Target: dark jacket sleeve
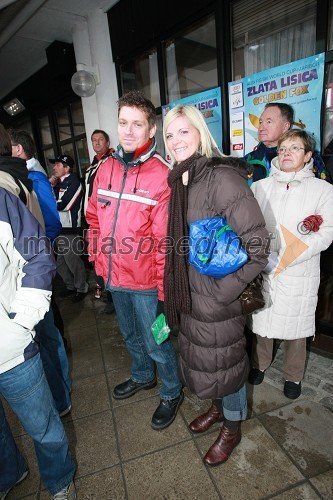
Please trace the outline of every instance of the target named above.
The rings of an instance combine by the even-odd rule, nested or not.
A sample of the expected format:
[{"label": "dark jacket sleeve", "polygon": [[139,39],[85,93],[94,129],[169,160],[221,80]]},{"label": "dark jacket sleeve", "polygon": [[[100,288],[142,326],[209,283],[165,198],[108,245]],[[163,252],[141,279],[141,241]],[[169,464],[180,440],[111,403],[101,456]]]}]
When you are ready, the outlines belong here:
[{"label": "dark jacket sleeve", "polygon": [[228,223],[241,240],[242,245],[248,253],[248,262],[237,271],[227,276],[221,280],[215,280],[213,285],[217,300],[223,303],[228,304],[238,298],[249,282],[250,282],[262,271],[267,264],[269,252],[269,235],[265,225],[265,221],[259,206],[245,179],[238,175],[235,171],[228,169],[219,169],[216,173],[216,177],[212,186],[211,197],[215,211],[222,214],[227,219]]}]

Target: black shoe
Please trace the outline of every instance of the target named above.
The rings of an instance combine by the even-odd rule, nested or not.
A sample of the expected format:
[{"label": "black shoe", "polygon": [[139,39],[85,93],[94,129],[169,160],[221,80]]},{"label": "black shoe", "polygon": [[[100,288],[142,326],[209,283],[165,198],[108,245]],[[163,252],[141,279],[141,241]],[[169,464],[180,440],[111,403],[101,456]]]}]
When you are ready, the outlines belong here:
[{"label": "black shoe", "polygon": [[144,389],[145,390],[151,389],[157,385],[157,381],[155,377],[154,379],[148,382],[142,383],[137,383],[131,379],[127,380],[127,381],[120,384],[115,387],[112,395],[114,399],[124,399],[128,398],[132,396],[139,391]]},{"label": "black shoe", "polygon": [[301,394],[301,381],[300,383],[296,383],[291,381],[286,381],[284,385],[284,394],[287,398],[292,399],[297,399]]},{"label": "black shoe", "polygon": [[160,430],[164,429],[170,425],[174,420],[177,414],[178,410],[184,399],[184,394],[182,390],[180,394],[177,398],[171,400],[167,400],[161,399],[159,405],[155,411],[153,415],[151,423],[151,427],[155,430]]},{"label": "black shoe", "polygon": [[72,301],[73,303],[77,303],[80,302],[87,296],[88,292],[82,293],[84,292],[75,292],[77,293],[73,296]]},{"label": "black shoe", "polygon": [[248,379],[248,382],[253,385],[258,385],[262,383],[264,379],[265,372],[255,368],[252,368],[250,371]]}]

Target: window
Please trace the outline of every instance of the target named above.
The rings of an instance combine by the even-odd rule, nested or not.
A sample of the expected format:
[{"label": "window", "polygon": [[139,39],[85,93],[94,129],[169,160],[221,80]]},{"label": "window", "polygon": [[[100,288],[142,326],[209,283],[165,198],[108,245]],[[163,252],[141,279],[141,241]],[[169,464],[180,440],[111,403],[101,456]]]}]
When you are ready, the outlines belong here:
[{"label": "window", "polygon": [[81,168],[81,175],[84,176],[86,170],[90,165],[89,152],[86,138],[81,138],[75,142],[75,148],[78,156],[80,168]]},{"label": "window", "polygon": [[68,140],[71,136],[71,130],[69,118],[68,111],[67,107],[62,107],[56,111],[56,118],[58,130],[59,137],[60,141]]},{"label": "window", "polygon": [[43,156],[42,163],[44,163],[44,167],[50,176],[51,174],[51,167],[48,160],[55,157],[55,154],[53,146],[54,142],[52,138],[50,122],[48,114],[43,116],[39,117],[37,121],[38,127],[41,140],[41,144]]},{"label": "window", "polygon": [[[165,58],[166,74],[162,75],[166,82],[166,101],[170,102],[218,86],[216,37],[215,18],[211,15],[194,24],[180,35],[167,40],[163,43]],[[122,93],[136,88],[142,91],[153,103],[157,108],[161,106],[161,99],[158,68],[163,64],[158,65],[158,53],[156,47],[130,61],[125,63],[120,66]]]},{"label": "window", "polygon": [[271,0],[235,0],[232,5],[233,47],[233,80],[274,67],[310,56],[315,54],[315,46],[316,0],[282,0],[278,2]]},{"label": "window", "polygon": [[70,109],[72,117],[74,133],[74,135],[78,135],[85,134],[85,128],[83,112],[81,101],[82,100],[78,100],[73,103],[70,104]]},{"label": "window", "polygon": [[159,153],[164,157],[165,157],[165,150],[163,138],[163,129],[162,116],[161,114],[156,117],[156,124],[157,128],[155,137],[156,141],[156,148]]},{"label": "window", "polygon": [[333,0],[330,0],[329,18],[328,23],[329,21],[329,27],[327,45],[327,50],[333,50]]},{"label": "window", "polygon": [[326,71],[326,100],[324,120],[323,137],[323,141],[322,150],[324,155],[333,155],[333,62],[327,66]]},{"label": "window", "polygon": [[170,102],[218,86],[217,67],[216,40],[215,18],[212,16],[209,17],[192,26],[179,36],[166,41],[165,45],[166,59],[167,101]]},{"label": "window", "polygon": [[75,164],[73,171],[80,178],[84,177],[85,170],[90,164],[84,124],[83,112],[82,108],[81,99],[77,99],[76,101],[56,108],[48,113],[39,117],[37,122],[38,124],[41,146],[44,159],[44,164],[50,175],[51,167],[48,160],[55,157],[60,154],[67,154],[73,157]]},{"label": "window", "polygon": [[38,121],[42,145],[45,146],[52,144],[51,127],[50,128],[49,118],[47,115],[43,115],[45,116],[40,117]]},{"label": "window", "polygon": [[157,60],[157,53],[155,49],[152,49],[151,51],[121,66],[121,71],[122,87],[123,93],[134,89],[142,91],[146,97],[151,100],[155,107],[159,107],[161,105]]}]

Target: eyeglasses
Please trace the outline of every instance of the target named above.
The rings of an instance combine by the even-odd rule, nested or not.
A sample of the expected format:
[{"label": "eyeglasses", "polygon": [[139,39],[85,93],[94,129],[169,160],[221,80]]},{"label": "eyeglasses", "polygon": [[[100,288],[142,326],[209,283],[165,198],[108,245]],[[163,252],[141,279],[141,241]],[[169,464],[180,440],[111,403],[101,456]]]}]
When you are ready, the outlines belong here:
[{"label": "eyeglasses", "polygon": [[305,148],[300,147],[296,145],[293,145],[289,148],[288,148],[284,146],[279,147],[277,150],[278,154],[283,154],[287,151],[288,151],[293,154],[297,153],[301,150],[305,150]]}]

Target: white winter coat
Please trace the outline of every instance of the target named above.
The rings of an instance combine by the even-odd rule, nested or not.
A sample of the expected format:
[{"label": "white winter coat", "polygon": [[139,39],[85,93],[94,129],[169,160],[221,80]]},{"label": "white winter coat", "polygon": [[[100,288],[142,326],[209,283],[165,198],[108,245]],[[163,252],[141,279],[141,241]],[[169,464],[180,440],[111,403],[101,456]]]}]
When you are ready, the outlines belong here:
[{"label": "white winter coat", "polygon": [[[287,249],[293,260],[286,267],[283,259],[283,265],[278,265],[268,274],[264,273],[264,293],[266,306],[252,315],[252,329],[255,334],[265,337],[290,340],[312,336],[315,332],[315,316],[320,278],[320,252],[328,248],[333,239],[333,186],[315,177],[312,171],[312,160],[299,172],[284,172],[279,169],[278,158],[274,158],[271,165],[271,172],[269,177],[254,183],[251,187],[262,211],[266,222],[266,228],[272,235],[270,250],[278,253],[278,263]],[[311,215],[321,215],[323,219],[319,231],[306,234],[301,226],[302,220]],[[299,239],[308,246],[300,248]],[[282,269],[276,276],[277,269]]]}]

